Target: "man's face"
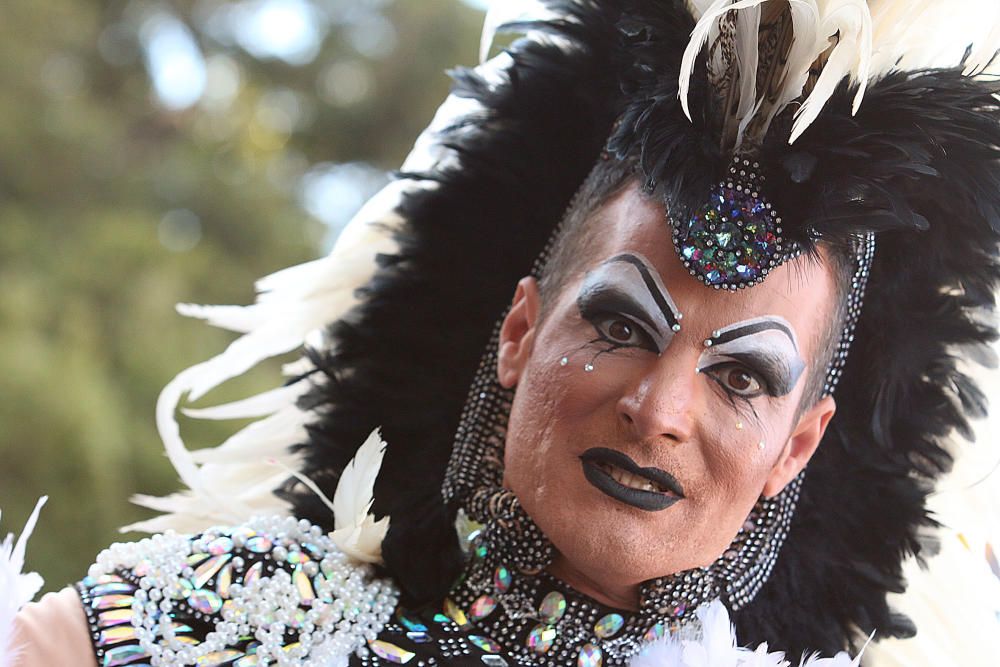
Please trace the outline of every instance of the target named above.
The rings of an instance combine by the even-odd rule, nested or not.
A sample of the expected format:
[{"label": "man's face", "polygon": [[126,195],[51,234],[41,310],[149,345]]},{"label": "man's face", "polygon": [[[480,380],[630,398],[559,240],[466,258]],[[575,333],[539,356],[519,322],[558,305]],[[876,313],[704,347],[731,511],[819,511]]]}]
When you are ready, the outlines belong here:
[{"label": "man's face", "polygon": [[601,249],[546,304],[543,318],[536,283],[523,279],[502,333],[498,369],[501,384],[516,387],[506,442],[505,483],[555,546],[564,565],[590,579],[625,586],[710,563],[725,551],[758,498],[777,494],[809,460],[833,411],[832,399],[825,399],[800,416],[797,411],[822,328],[827,326],[834,287],[825,268],[803,258],[776,268],[760,286],[734,292],[710,289],[688,274],[674,251],[663,208],[629,186],[593,215],[601,216]]}]

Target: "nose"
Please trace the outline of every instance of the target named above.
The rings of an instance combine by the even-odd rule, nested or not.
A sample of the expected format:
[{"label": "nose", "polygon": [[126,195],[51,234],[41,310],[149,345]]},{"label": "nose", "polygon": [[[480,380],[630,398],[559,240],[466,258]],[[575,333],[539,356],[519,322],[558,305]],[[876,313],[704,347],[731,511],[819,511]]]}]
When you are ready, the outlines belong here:
[{"label": "nose", "polygon": [[629,386],[618,401],[617,408],[619,417],[632,436],[643,441],[666,440],[677,444],[685,442],[692,437],[699,394],[696,379],[696,360],[687,361],[683,355],[673,354],[668,350],[646,369],[644,373]]}]

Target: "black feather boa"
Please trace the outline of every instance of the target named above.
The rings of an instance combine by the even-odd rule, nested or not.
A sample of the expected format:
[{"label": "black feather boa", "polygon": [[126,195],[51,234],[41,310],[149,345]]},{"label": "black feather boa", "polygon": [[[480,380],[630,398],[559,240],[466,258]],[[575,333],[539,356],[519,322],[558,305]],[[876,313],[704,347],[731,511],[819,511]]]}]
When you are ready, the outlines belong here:
[{"label": "black feather boa", "polygon": [[[508,50],[513,62],[507,82],[490,86],[471,69],[454,72],[456,94],[477,99],[486,111],[445,132],[443,141],[459,155],[462,167],[402,176],[435,183],[403,200],[399,253],[380,257],[380,270],[364,291],[363,304],[328,329],[334,349],[309,353],[325,378],[301,403],[319,416],[302,446],[304,473],[332,492],[345,465],[373,427],[381,426],[389,447],[377,484],[375,512],[393,517],[383,549],[386,566],[413,605],[442,598],[463,566],[449,511],[439,493],[462,406],[490,331],[600,153],[638,158],[645,184],[684,206],[697,205],[726,162],[706,133],[704,72],[692,82],[693,123],[683,116],[677,98],[677,70],[694,21],[681,0],[592,2],[547,1],[562,19],[532,26],[572,40],[569,51],[551,41],[521,40]],[[893,74],[870,86],[859,114],[850,116],[851,92],[843,85],[816,122],[791,146],[780,136],[765,145],[760,159],[768,170],[768,195],[786,220],[786,234],[807,245],[817,232],[829,243],[861,230],[880,232],[868,296],[837,397],[838,411],[810,467],[790,534],[771,578],[752,604],[734,615],[741,643],[767,642],[794,655],[808,649],[834,653],[876,628],[879,637],[908,635],[914,628],[887,606],[886,593],[904,590],[900,561],[921,549],[920,530],[933,524],[924,505],[935,478],[950,467],[951,454],[941,443],[952,431],[969,434],[968,418],[985,414],[985,397],[956,367],[955,349],[985,345],[997,335],[974,311],[994,306],[1000,221],[1000,111],[993,86],[950,69]],[[333,523],[324,505],[290,485],[284,492],[301,516],[321,524]]]}]

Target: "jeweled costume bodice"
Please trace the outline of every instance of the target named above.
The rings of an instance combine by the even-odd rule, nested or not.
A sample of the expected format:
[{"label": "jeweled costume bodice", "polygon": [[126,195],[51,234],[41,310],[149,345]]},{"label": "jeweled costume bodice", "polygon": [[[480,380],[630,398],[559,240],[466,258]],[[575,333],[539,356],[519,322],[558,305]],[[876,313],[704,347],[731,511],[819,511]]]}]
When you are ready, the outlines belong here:
[{"label": "jeweled costume bodice", "polygon": [[625,665],[644,640],[656,639],[667,631],[663,623],[652,624],[629,612],[603,607],[544,573],[530,576],[505,566],[473,535],[466,574],[443,602],[423,610],[407,611],[398,606],[398,594],[390,581],[378,578],[373,568],[348,559],[319,528],[290,518],[257,519],[239,527],[213,529],[193,538],[165,534],[133,544],[116,544],[101,554],[89,575],[79,584],[99,667],[154,665],[373,665]]}]

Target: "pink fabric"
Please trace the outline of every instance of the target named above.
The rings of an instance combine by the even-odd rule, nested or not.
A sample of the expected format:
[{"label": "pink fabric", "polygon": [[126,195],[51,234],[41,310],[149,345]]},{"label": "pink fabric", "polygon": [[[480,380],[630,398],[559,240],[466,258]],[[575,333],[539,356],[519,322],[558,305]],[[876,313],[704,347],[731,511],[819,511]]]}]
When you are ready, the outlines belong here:
[{"label": "pink fabric", "polygon": [[87,622],[80,598],[74,589],[66,588],[59,592],[46,594],[39,602],[26,605],[19,613],[16,619],[13,644],[22,648],[20,655],[11,667],[98,667],[89,636]]}]

